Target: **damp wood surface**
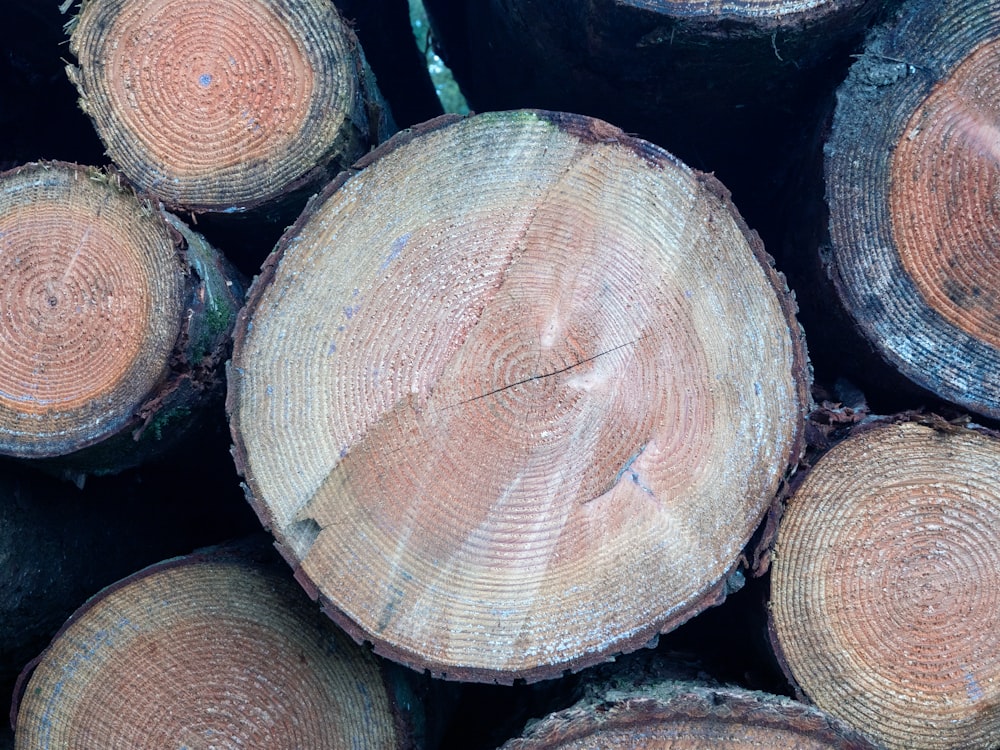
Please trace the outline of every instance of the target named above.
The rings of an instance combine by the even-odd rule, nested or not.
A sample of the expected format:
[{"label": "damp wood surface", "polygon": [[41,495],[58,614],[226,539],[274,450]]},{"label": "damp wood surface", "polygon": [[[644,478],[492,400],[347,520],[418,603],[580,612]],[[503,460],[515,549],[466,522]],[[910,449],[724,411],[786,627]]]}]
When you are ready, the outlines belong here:
[{"label": "damp wood surface", "polygon": [[507,682],[548,677],[640,647],[724,597],[726,581],[799,450],[808,383],[803,346],[788,290],[716,181],[688,169],[661,150],[590,118],[525,111],[442,121],[396,139],[312,203],[258,278],[238,326],[228,401],[238,466],[247,480],[249,498],[306,587],[339,623],[395,660],[451,678]]},{"label": "damp wood surface", "polygon": [[392,122],[354,33],[326,0],[127,0],[87,0],[70,23],[70,51],[77,61],[66,69],[79,91],[81,108],[89,114],[111,160],[141,190],[159,198],[169,207],[199,212],[240,213],[295,197],[305,188],[314,190],[389,134]]},{"label": "damp wood surface", "polygon": [[997,122],[1000,117],[1000,8],[990,2],[963,0],[953,3],[911,2],[897,16],[871,34],[838,95],[838,104],[826,150],[826,190],[829,209],[828,267],[844,306],[868,342],[890,366],[928,392],[992,419],[1000,416],[1000,318],[996,269],[1000,234],[995,195],[1000,186]]},{"label": "damp wood surface", "polygon": [[[81,458],[78,471],[121,469],[156,451],[165,434],[180,429],[214,391],[217,404],[221,397],[222,361],[229,351],[229,335],[244,291],[236,273],[204,239],[135,195],[115,173],[58,162],[34,163],[0,174],[0,399],[0,454],[27,459],[49,459],[67,464]],[[117,440],[115,448],[98,455],[101,446]]]},{"label": "damp wood surface", "polygon": [[856,432],[822,456],[789,500],[779,528],[771,576],[771,607],[773,643],[791,678],[807,698],[887,748],[990,748],[1000,743],[1000,610],[998,606],[1000,502],[995,479],[1000,468],[1000,441],[995,435],[939,421],[933,426],[912,422],[874,426]]},{"label": "damp wood surface", "polygon": [[24,690],[16,706],[16,750],[109,747],[273,748],[280,749],[366,747],[374,750],[410,747],[406,718],[397,715],[394,697],[377,661],[316,612],[280,563],[247,549],[219,548],[164,562],[108,587],[73,615],[27,676]]}]

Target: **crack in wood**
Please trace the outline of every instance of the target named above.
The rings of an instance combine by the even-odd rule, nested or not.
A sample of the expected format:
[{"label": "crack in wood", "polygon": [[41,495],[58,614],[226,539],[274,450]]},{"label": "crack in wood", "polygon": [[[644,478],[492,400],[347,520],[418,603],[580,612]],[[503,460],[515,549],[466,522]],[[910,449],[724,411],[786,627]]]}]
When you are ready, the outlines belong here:
[{"label": "crack in wood", "polygon": [[504,391],[527,383],[561,374],[587,363],[639,342],[642,337],[620,344],[552,372],[531,376],[510,384],[500,387],[488,392],[450,405],[443,408],[448,409],[460,406],[492,396]]}]

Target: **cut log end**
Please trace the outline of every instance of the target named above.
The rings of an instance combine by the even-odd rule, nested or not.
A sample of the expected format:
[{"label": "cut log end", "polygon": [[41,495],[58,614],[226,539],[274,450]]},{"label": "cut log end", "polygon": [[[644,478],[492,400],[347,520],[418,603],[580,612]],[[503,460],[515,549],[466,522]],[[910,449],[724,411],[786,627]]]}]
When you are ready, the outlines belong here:
[{"label": "cut log end", "polygon": [[876,28],[838,93],[837,108],[825,154],[826,192],[830,215],[830,272],[844,306],[875,350],[896,371],[937,397],[994,419],[1000,416],[1000,321],[996,275],[998,236],[995,194],[1000,184],[997,92],[1000,51],[993,20],[979,0],[941,4],[922,0],[910,3],[889,26]]},{"label": "cut log end", "polygon": [[1000,503],[995,482],[1000,466],[1000,440],[960,427],[944,432],[910,422],[858,433],[823,456],[790,501],[779,530],[772,572],[772,614],[775,643],[796,683],[815,703],[890,748],[992,747],[1000,741],[1000,552]]},{"label": "cut log end", "polygon": [[294,3],[283,0],[226,1],[212,0],[136,0],[122,4],[96,0],[85,3],[73,26],[70,48],[80,62],[68,71],[80,91],[82,108],[90,114],[110,156],[135,185],[173,207],[204,211],[242,211],[280,197],[312,170],[334,160],[342,169],[363,153],[381,134],[370,131],[364,107],[369,94],[363,60],[352,31],[341,20],[332,3],[316,0]]},{"label": "cut log end", "polygon": [[8,455],[37,456],[61,455],[98,441],[120,429],[165,375],[168,360],[180,333],[185,306],[186,274],[173,235],[159,214],[142,205],[131,192],[120,188],[112,178],[95,170],[60,164],[35,164],[5,173],[0,179],[0,450]]},{"label": "cut log end", "polygon": [[268,274],[257,284],[236,339],[229,402],[238,458],[257,508],[334,617],[385,655],[448,677],[502,682],[547,677],[639,647],[720,599],[720,591],[798,449],[807,375],[800,336],[784,286],[714,180],[697,176],[665,153],[605,124],[563,115],[519,111],[453,121],[401,138],[335,191],[329,191],[288,235]]},{"label": "cut log end", "polygon": [[889,196],[890,216],[901,262],[931,309],[958,328],[1000,350],[1000,282],[995,271],[1000,258],[1000,221],[994,197],[1000,187],[1000,42],[994,41],[981,46],[939,83],[907,122],[892,158]]},{"label": "cut log end", "polygon": [[693,750],[709,747],[721,750],[737,750],[750,747],[796,750],[874,750],[874,746],[850,727],[817,709],[783,697],[744,689],[687,682],[667,682],[656,685],[611,690],[598,702],[583,701],[572,708],[550,715],[529,727],[522,736],[506,743],[501,750],[595,750],[612,747],[640,747],[652,750]]},{"label": "cut log end", "polygon": [[154,567],[103,592],[73,617],[42,657],[17,708],[16,748],[146,747],[303,748],[339,747],[398,748],[406,744],[397,729],[392,701],[376,660],[312,611],[307,600],[287,576],[236,555],[197,555]]}]

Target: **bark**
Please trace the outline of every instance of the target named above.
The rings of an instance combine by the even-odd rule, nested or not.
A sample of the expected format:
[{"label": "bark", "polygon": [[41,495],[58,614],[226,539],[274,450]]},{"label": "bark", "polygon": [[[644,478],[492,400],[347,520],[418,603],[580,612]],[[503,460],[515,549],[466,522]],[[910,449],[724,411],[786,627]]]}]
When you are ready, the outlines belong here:
[{"label": "bark", "polygon": [[592,674],[577,704],[528,725],[522,736],[505,743],[502,750],[540,750],[633,747],[667,750],[680,750],[710,747],[728,750],[751,747],[810,749],[875,750],[875,746],[849,726],[818,709],[786,697],[715,682],[699,668],[696,660],[676,654],[669,657],[615,665]]},{"label": "bark", "polygon": [[212,746],[287,748],[332,747],[399,748],[412,746],[408,717],[401,710],[377,660],[316,613],[279,560],[251,546],[216,549],[157,564],[105,589],[72,616],[29,674],[16,707],[16,748]]},{"label": "bark", "polygon": [[4,335],[0,340],[0,454],[26,459],[81,482],[86,474],[119,471],[161,453],[185,435],[207,406],[222,399],[222,368],[244,287],[233,270],[204,240],[174,217],[160,212],[122,185],[116,174],[63,163],[35,163],[0,174],[0,291]]},{"label": "bark", "polygon": [[716,173],[733,193],[737,204],[755,227],[767,221],[796,162],[786,157],[799,140],[820,96],[842,80],[842,68],[872,17],[888,3],[878,0],[829,0],[806,4],[776,0],[757,2],[718,2],[655,0],[425,0],[437,39],[472,108],[480,111],[532,106],[596,116],[664,147],[696,168]]},{"label": "bark", "polygon": [[996,605],[998,595],[1000,502],[995,480],[1000,470],[1000,440],[993,433],[924,416],[918,421],[864,424],[824,455],[802,479],[780,522],[772,566],[771,629],[776,651],[800,694],[889,749],[996,747],[1000,739],[1000,612]]},{"label": "bark", "polygon": [[247,480],[248,497],[304,585],[342,626],[394,660],[450,678],[502,682],[549,677],[638,648],[722,599],[747,542],[798,454],[809,385],[804,348],[788,290],[714,178],[692,171],[662,150],[590,118],[531,111],[440,120],[394,139],[317,198],[287,234],[255,285],[237,329],[228,402],[238,468]]},{"label": "bark", "polygon": [[299,210],[306,196],[389,134],[392,123],[356,37],[328,0],[262,0],[255,2],[176,0],[165,4],[151,0],[87,0],[71,24],[70,50],[79,62],[66,68],[80,92],[80,106],[89,114],[109,156],[135,186],[176,210],[234,214],[289,203]]},{"label": "bark", "polygon": [[995,92],[1000,58],[1000,11],[995,3],[966,0],[954,3],[910,2],[894,21],[874,31],[838,95],[838,105],[826,152],[826,189],[829,211],[828,266],[844,308],[884,361],[914,383],[945,400],[988,417],[1000,417],[1000,321],[995,270],[1000,237],[995,195],[1000,179],[995,153],[995,129],[1000,118]]}]

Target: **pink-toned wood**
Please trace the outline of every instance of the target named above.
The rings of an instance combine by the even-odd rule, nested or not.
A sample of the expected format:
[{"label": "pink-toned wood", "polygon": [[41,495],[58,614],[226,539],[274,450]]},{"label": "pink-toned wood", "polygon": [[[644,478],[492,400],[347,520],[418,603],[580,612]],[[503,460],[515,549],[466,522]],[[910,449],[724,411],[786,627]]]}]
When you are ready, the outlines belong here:
[{"label": "pink-toned wood", "polygon": [[91,117],[110,157],[134,184],[172,207],[195,211],[238,213],[278,200],[320,176],[337,174],[389,133],[390,120],[355,37],[332,3],[321,0],[130,0],[126,2],[90,0],[71,23],[70,49],[79,62],[67,69],[80,94],[80,105]]},{"label": "pink-toned wood", "polygon": [[35,666],[17,708],[15,748],[81,749],[97,747],[146,748],[170,746],[217,748],[260,747],[292,750],[327,747],[409,748],[405,717],[397,716],[393,696],[376,660],[316,613],[290,577],[244,553],[222,550],[178,559],[149,568],[103,591],[72,617]]},{"label": "pink-toned wood", "polygon": [[902,265],[929,306],[952,325],[996,348],[1000,348],[1000,280],[995,270],[1000,262],[1000,214],[992,197],[1000,190],[1000,99],[985,93],[1000,89],[1000,39],[981,45],[936,86],[919,108],[913,111],[893,152],[888,197],[892,229]]},{"label": "pink-toned wood", "polygon": [[174,217],[163,213],[122,184],[119,174],[58,162],[32,163],[0,175],[0,455],[49,460],[48,467],[80,480],[83,474],[125,468],[166,449],[212,400],[220,401],[221,365],[244,288],[236,273],[205,240]]},{"label": "pink-toned wood", "polygon": [[1000,438],[939,420],[928,425],[910,422],[860,429],[817,461],[789,501],[780,523],[772,567],[771,615],[774,642],[787,670],[805,696],[888,748],[995,747],[1000,739],[1000,607],[1000,552],[1000,499],[995,480],[1000,467]]},{"label": "pink-toned wood", "polygon": [[829,215],[829,237],[824,257],[841,303],[881,360],[908,380],[937,397],[989,417],[1000,417],[1000,328],[996,306],[997,219],[995,193],[1000,184],[997,99],[1000,26],[996,4],[982,0],[958,0],[944,4],[926,0],[916,0],[872,32],[838,92],[837,105],[825,151],[825,192]]},{"label": "pink-toned wood", "polygon": [[487,681],[543,678],[640,647],[723,597],[727,581],[790,463],[797,460],[808,376],[792,299],[715,179],[693,172],[661,150],[598,120],[524,110],[437,122],[390,142],[313,202],[263,271],[241,319],[230,374],[229,408],[238,466],[247,479],[249,498],[305,584],[338,622],[383,654],[433,674]]}]

